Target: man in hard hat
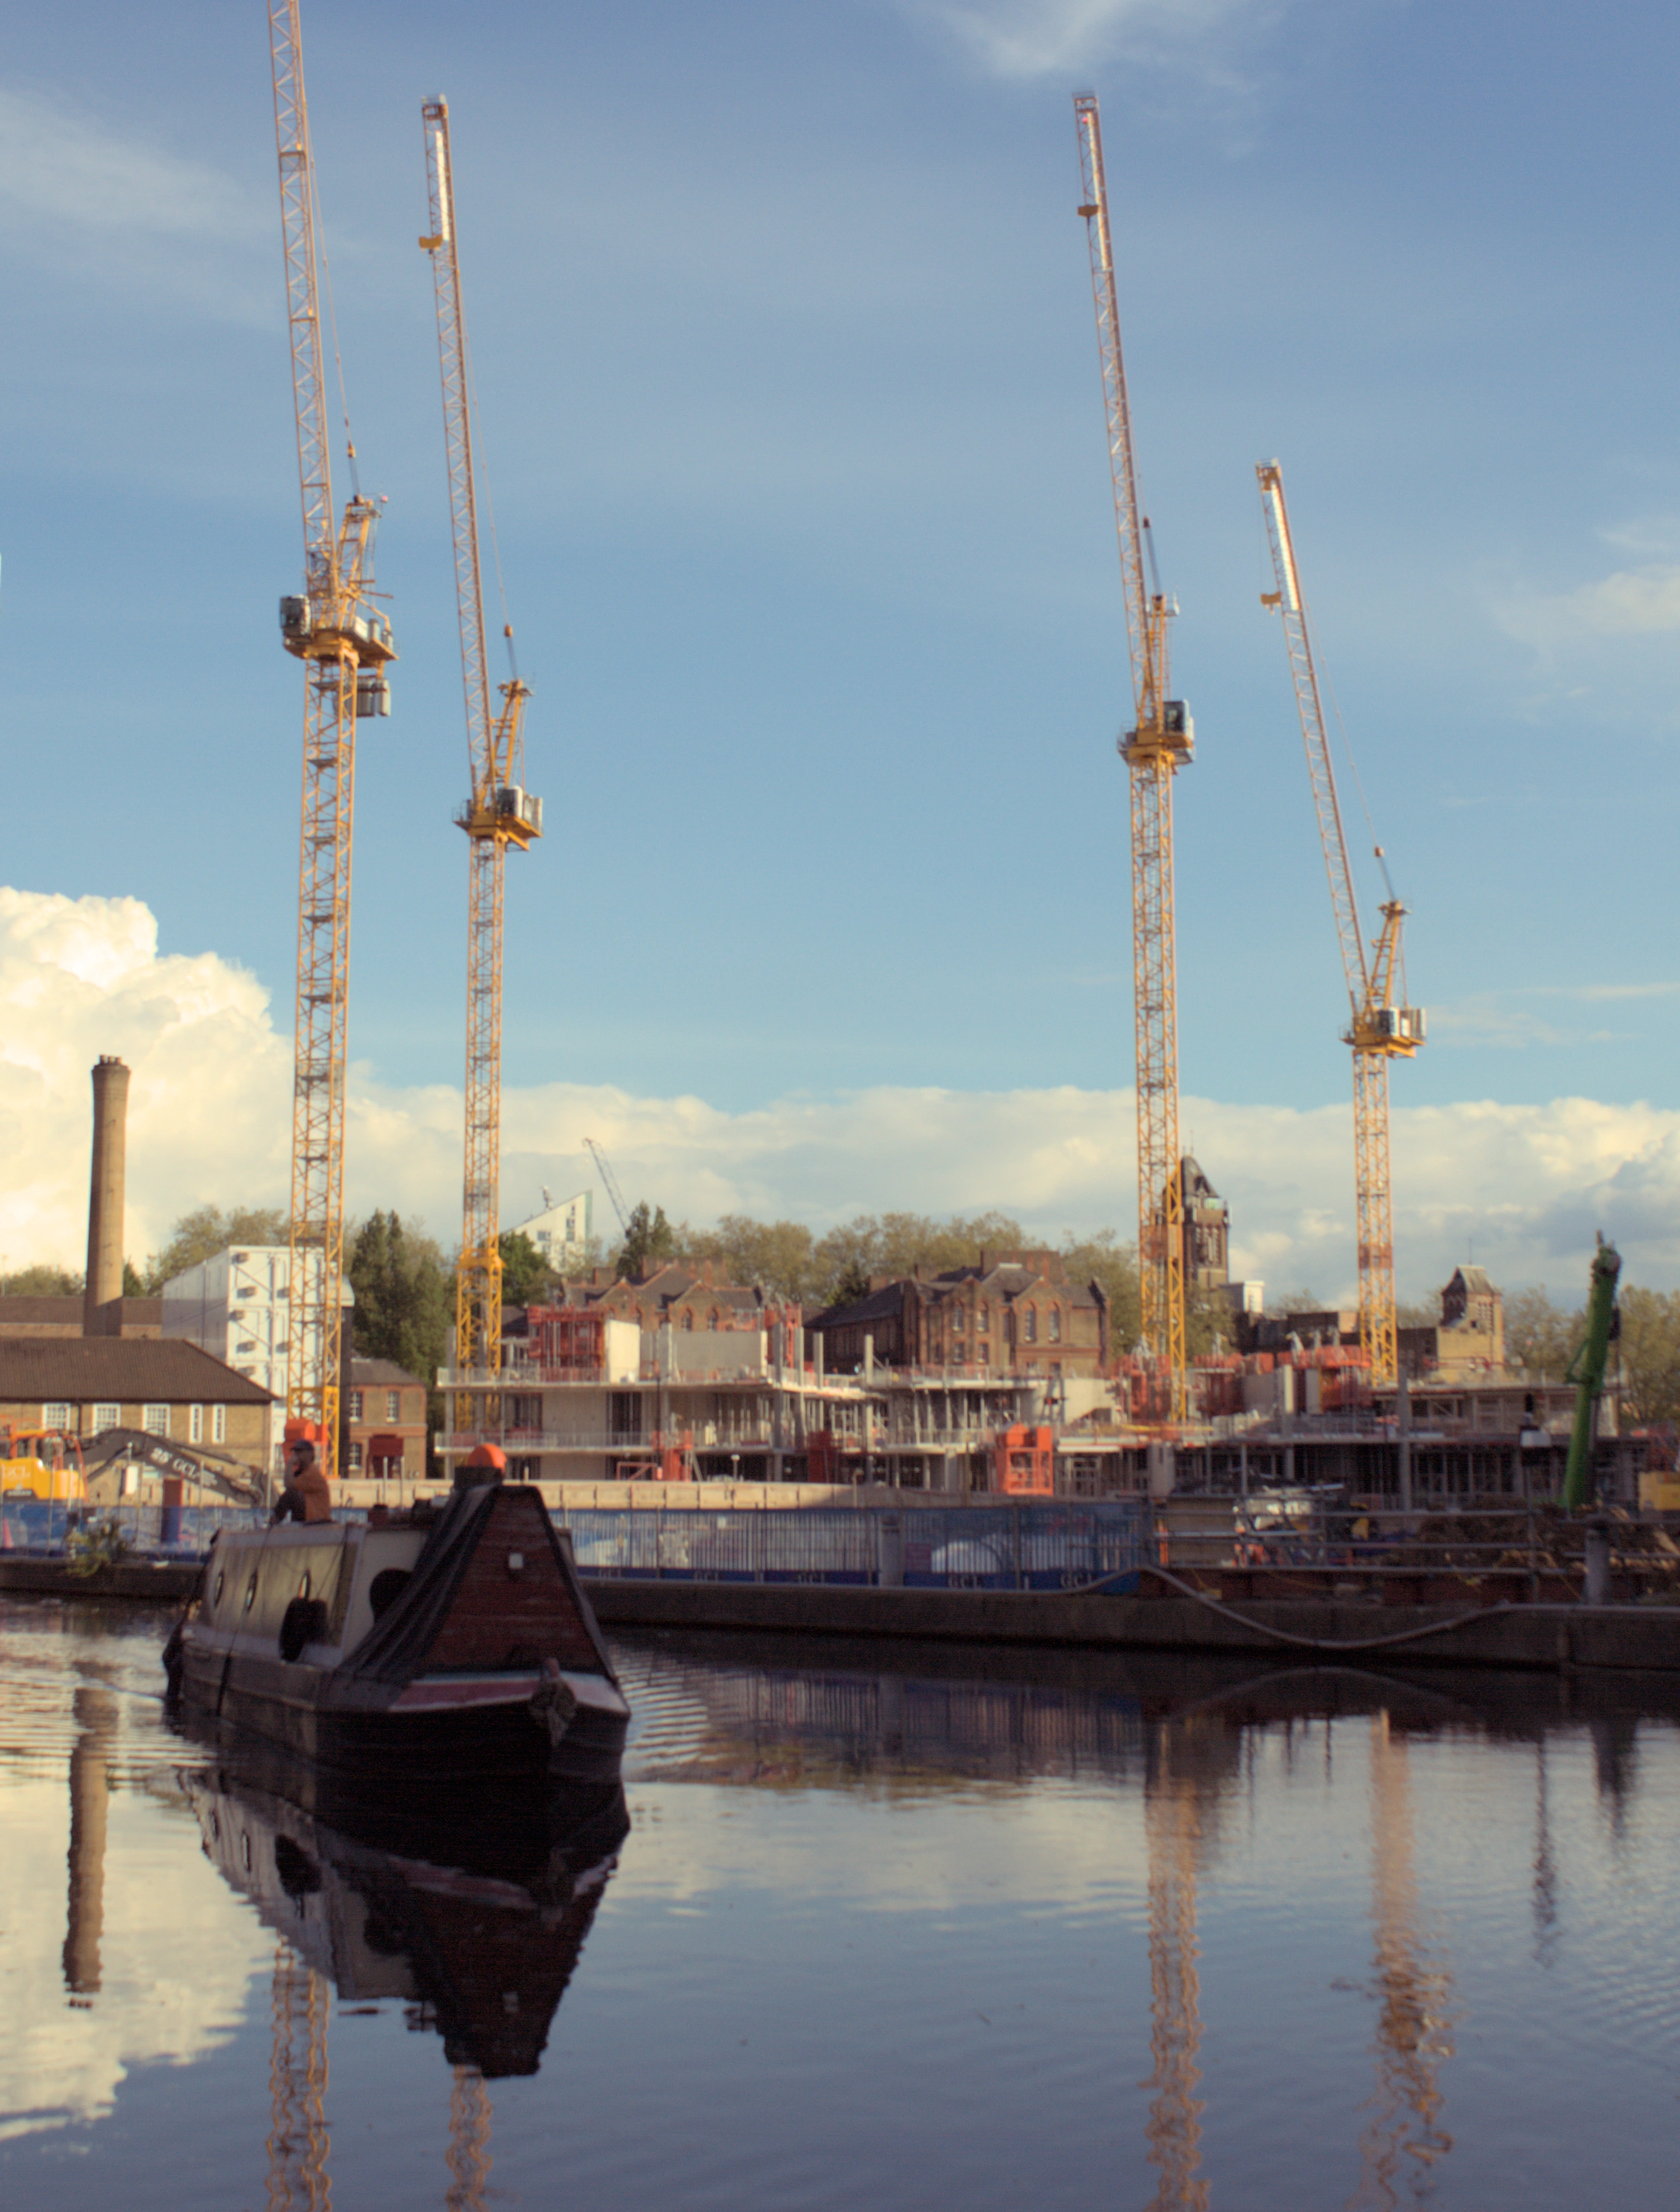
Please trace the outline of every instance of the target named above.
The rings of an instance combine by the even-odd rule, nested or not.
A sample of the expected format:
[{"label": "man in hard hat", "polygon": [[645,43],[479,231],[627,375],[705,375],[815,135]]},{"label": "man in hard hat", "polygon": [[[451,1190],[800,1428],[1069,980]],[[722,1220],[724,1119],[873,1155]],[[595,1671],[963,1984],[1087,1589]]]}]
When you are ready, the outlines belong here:
[{"label": "man in hard hat", "polygon": [[317,1460],[314,1444],[306,1437],[295,1438],[287,1445],[284,1484],[271,1517],[273,1524],[288,1519],[304,1523],[325,1522],[332,1519],[329,1483]]}]

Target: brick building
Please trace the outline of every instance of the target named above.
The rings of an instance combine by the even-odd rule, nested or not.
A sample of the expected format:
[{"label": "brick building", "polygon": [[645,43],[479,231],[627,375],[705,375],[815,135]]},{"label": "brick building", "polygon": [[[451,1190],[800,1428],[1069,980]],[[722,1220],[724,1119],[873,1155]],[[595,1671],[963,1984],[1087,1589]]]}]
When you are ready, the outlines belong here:
[{"label": "brick building", "polygon": [[856,1372],[869,1358],[892,1367],[947,1368],[1012,1376],[1097,1376],[1108,1362],[1108,1319],[1105,1297],[1096,1283],[1078,1284],[1069,1278],[1059,1254],[1038,1251],[982,1256],[978,1264],[930,1274],[877,1279],[865,1297],[819,1314],[809,1324],[810,1334],[823,1343],[825,1365],[831,1373]]},{"label": "brick building", "polygon": [[427,1470],[427,1385],[391,1361],[354,1357],[347,1362],[344,1382],[344,1476],[358,1478],[376,1476],[398,1481],[412,1482],[424,1479]]},{"label": "brick building", "polygon": [[0,1338],[0,1428],[60,1428],[87,1443],[112,1428],[128,1428],[237,1461],[264,1483],[274,1469],[283,1411],[266,1390],[189,1342],[80,1336]]}]

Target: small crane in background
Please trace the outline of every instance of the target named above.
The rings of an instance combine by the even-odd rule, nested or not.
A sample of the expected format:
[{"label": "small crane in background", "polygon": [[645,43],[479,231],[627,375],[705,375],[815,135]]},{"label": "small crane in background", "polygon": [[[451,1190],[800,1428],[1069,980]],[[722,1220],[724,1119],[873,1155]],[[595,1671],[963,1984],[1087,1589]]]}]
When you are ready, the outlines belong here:
[{"label": "small crane in background", "polygon": [[1300,593],[1280,465],[1275,460],[1257,466],[1277,589],[1261,597],[1282,621],[1350,1001],[1351,1023],[1343,1040],[1353,1048],[1360,1330],[1373,1386],[1392,1385],[1398,1373],[1390,1151],[1389,1060],[1413,1057],[1426,1037],[1423,1010],[1394,1003],[1397,980],[1404,992],[1400,930],[1406,909],[1392,893],[1382,906],[1383,927],[1368,958],[1361,932],[1304,599]]},{"label": "small crane in background", "polygon": [[[470,839],[469,932],[463,1230],[456,1279],[456,1364],[496,1379],[502,1365],[502,1261],[499,1249],[499,1170],[505,859],[509,848],[524,852],[542,833],[542,804],[523,785],[523,714],[529,690],[514,669],[498,688],[502,705],[492,708],[486,653],[472,435],[473,399],[458,260],[447,101],[438,98],[423,102],[430,228],[418,243],[430,256],[435,284],[471,784],[470,797],[457,819]],[[500,1411],[493,1391],[478,1409],[485,1430],[497,1425]]]},{"label": "small crane in background", "polygon": [[621,1191],[602,1148],[593,1139],[584,1138],[583,1142],[594,1161],[609,1199],[619,1222],[621,1231],[627,1237],[630,1232],[630,1223]]}]

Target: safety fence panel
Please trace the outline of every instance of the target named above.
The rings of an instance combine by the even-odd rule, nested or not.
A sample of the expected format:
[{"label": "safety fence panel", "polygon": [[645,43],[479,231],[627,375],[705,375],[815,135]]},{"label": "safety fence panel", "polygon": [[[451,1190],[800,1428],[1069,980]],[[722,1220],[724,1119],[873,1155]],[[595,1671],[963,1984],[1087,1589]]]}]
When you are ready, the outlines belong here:
[{"label": "safety fence panel", "polygon": [[1135,1589],[1144,1553],[1144,1508],[1140,1501],[1123,1500],[1083,1505],[1030,1504],[1012,1507],[744,1509],[736,1510],[557,1508],[554,1518],[569,1532],[579,1571],[587,1577],[867,1586],[1060,1590],[1098,1586],[1113,1591]]},{"label": "safety fence panel", "polygon": [[124,1552],[138,1556],[193,1559],[206,1555],[217,1529],[223,1527],[247,1528],[261,1525],[267,1515],[259,1508],[231,1504],[198,1505],[119,1504],[100,1507],[14,1496],[0,1500],[0,1550],[63,1557],[74,1551],[82,1539],[97,1540],[101,1531],[115,1529]]},{"label": "safety fence panel", "polygon": [[1135,1592],[1144,1557],[1145,1516],[1141,1500],[1114,1500],[1078,1504],[1050,1502],[986,1510],[910,1508],[904,1511],[904,1584],[911,1587],[1056,1591],[1088,1589],[1099,1585],[1111,1595]]}]

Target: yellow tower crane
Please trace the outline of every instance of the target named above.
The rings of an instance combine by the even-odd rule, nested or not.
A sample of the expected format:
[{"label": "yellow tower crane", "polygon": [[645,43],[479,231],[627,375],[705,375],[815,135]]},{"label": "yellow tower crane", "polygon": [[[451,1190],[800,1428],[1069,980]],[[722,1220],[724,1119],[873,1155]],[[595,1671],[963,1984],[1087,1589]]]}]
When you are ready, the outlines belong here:
[{"label": "yellow tower crane", "polygon": [[528,688],[514,672],[498,688],[502,705],[492,707],[485,641],[472,437],[472,392],[458,259],[447,101],[438,98],[422,103],[430,225],[419,244],[430,256],[435,283],[471,783],[470,795],[457,820],[470,839],[469,931],[463,1232],[457,1271],[456,1365],[484,1375],[492,1385],[474,1420],[457,1425],[496,1427],[500,1413],[493,1386],[501,1367],[502,1264],[498,1243],[501,1059],[505,857],[509,848],[523,851],[542,833],[542,804],[523,787],[522,723]]},{"label": "yellow tower crane", "polygon": [[1179,1138],[1172,782],[1178,767],[1193,757],[1194,726],[1183,702],[1168,698],[1168,621],[1178,611],[1154,578],[1148,519],[1140,508],[1123,362],[1098,101],[1087,93],[1074,99],[1087,222],[1135,701],[1134,726],[1118,742],[1130,779],[1140,1268],[1142,1339],[1167,1387],[1173,1419],[1184,1412],[1185,1363],[1184,1196]]},{"label": "yellow tower crane", "polygon": [[1398,1371],[1390,1154],[1389,1060],[1412,1057],[1426,1037],[1423,1010],[1394,1003],[1397,982],[1404,994],[1401,933],[1405,908],[1391,894],[1380,908],[1384,925],[1368,958],[1360,928],[1305,602],[1300,592],[1280,465],[1273,460],[1257,466],[1277,589],[1262,599],[1281,617],[1350,1001],[1351,1024],[1344,1039],[1353,1049],[1357,1230],[1360,1340],[1373,1385],[1392,1384]]},{"label": "yellow tower crane", "polygon": [[296,0],[270,0],[271,41],[289,335],[300,465],[305,554],[304,591],[279,602],[283,643],[307,668],[300,868],[286,1408],[288,1435],[310,1435],[329,1475],[336,1471],[340,1374],[344,1097],[356,727],[358,717],[389,714],[388,663],[396,658],[388,619],[372,604],[374,544],[378,507],[355,487],[335,529],[320,304],[322,266]]}]

